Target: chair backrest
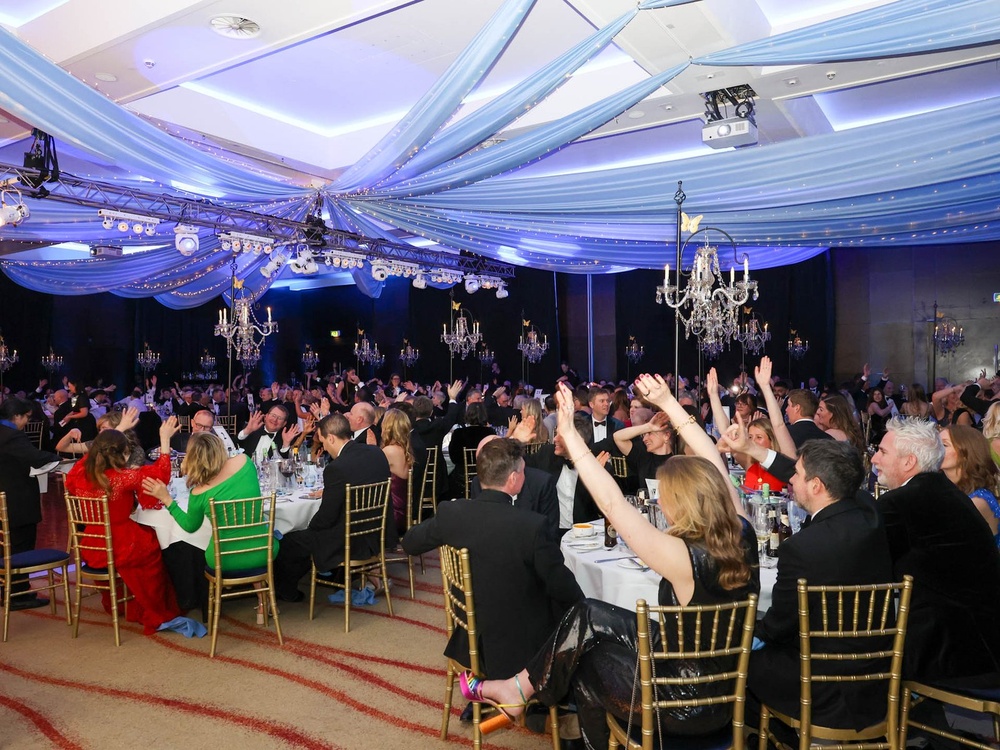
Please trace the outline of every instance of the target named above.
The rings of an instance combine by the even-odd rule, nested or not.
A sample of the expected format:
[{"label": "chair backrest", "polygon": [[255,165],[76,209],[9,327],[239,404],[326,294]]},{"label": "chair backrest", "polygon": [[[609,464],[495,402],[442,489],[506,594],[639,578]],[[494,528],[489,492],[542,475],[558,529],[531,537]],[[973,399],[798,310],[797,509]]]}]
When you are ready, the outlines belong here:
[{"label": "chair backrest", "polygon": [[381,539],[381,553],[385,553],[385,530],[390,494],[390,478],[382,482],[362,485],[346,485],[345,520],[345,559],[351,560],[352,539],[372,536],[377,533]]},{"label": "chair backrest", "polygon": [[414,524],[415,518],[413,513],[414,495],[414,472],[412,464],[408,470],[407,479],[406,512],[405,523],[405,527],[408,531]]},{"label": "chair backrest", "polygon": [[[114,556],[112,544],[110,519],[107,496],[91,497],[83,497],[71,495],[67,492],[65,496],[68,516],[68,531],[71,548],[78,571],[82,565],[82,554],[87,551],[104,553],[107,558],[109,575],[114,571]],[[96,533],[85,533],[86,526],[93,527],[100,527]]]},{"label": "chair backrest", "polygon": [[440,449],[438,445],[426,448],[426,462],[420,489],[420,503],[421,507],[426,507],[429,503],[431,507],[436,507],[436,488],[437,466],[438,453]]},{"label": "chair backrest", "polygon": [[611,456],[609,460],[609,467],[612,475],[618,478],[627,478],[628,472],[626,458],[623,456]]},{"label": "chair backrest", "polygon": [[546,442],[532,442],[521,445],[524,455],[528,455],[536,453],[543,446],[547,444]]},{"label": "chair backrest", "polygon": [[476,466],[476,460],[477,448],[464,448],[463,452],[465,479],[465,498],[471,497],[471,487],[472,479],[477,475]]},{"label": "chair backrest", "polygon": [[29,421],[25,426],[24,431],[30,440],[40,449],[42,448],[43,431],[46,426],[44,422],[37,420]]},{"label": "chair backrest", "polygon": [[[811,724],[812,702],[812,684],[823,682],[887,682],[886,737],[898,737],[899,699],[904,644],[913,580],[911,576],[905,576],[903,582],[846,586],[809,586],[805,579],[797,580],[800,652],[800,720],[803,728]],[[869,671],[873,662],[883,664],[885,668]],[[844,639],[846,644],[835,644],[832,639]],[[859,666],[855,669],[847,668],[852,662]]]},{"label": "chair backrest", "polygon": [[181,433],[186,433],[191,431],[191,417],[188,415],[180,415],[177,417]]},{"label": "chair backrest", "polygon": [[[275,493],[269,495],[240,499],[209,499],[209,511],[214,541],[214,568],[217,574],[221,571],[224,577],[225,572],[239,566],[226,563],[235,557],[260,552],[268,560],[267,567],[271,569],[274,525],[276,515],[274,511]],[[269,501],[271,510],[265,517],[264,507],[265,501]]]},{"label": "chair backrest", "polygon": [[11,558],[12,554],[10,546],[8,542],[9,536],[9,524],[6,495],[6,492],[0,492],[0,546],[3,550],[4,573],[8,573],[11,569]]},{"label": "chair backrest", "polygon": [[[657,711],[694,705],[715,705],[728,703],[733,705],[733,750],[741,750],[744,746],[744,722],[746,681],[756,616],[757,597],[751,594],[747,600],[714,605],[652,606],[640,599],[636,606],[642,717],[641,722],[643,748],[652,748],[657,731]],[[689,697],[660,700],[656,694],[656,686],[687,686],[698,684],[703,697],[695,699]],[[695,678],[685,669],[671,668],[671,661],[680,665],[692,660],[706,660],[705,664],[717,664],[718,671],[705,671]],[[658,621],[660,637],[659,647],[653,648],[649,623],[654,616]],[[676,689],[667,689],[670,694],[677,694]]]},{"label": "chair backrest", "polygon": [[458,549],[444,544],[439,548],[446,620],[446,627],[449,640],[456,627],[465,630],[468,637],[470,662],[467,666],[476,675],[482,675],[479,662],[477,629],[472,582],[470,556],[467,548]]},{"label": "chair backrest", "polygon": [[237,434],[236,424],[237,420],[237,415],[220,415],[216,417],[217,423],[224,427],[227,433],[228,433],[235,438]]}]

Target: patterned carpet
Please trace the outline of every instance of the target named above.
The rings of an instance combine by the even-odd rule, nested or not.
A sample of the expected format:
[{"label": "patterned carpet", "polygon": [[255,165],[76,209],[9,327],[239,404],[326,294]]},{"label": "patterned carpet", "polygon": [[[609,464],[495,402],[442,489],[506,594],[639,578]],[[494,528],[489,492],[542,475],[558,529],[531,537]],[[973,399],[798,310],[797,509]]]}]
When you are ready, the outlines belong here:
[{"label": "patterned carpet", "polygon": [[[144,637],[138,625],[124,625],[121,648],[114,647],[111,622],[95,596],[84,600],[79,638],[73,640],[64,618],[61,599],[56,617],[47,609],[12,612],[9,641],[0,645],[0,748],[275,748],[429,748],[471,746],[471,726],[459,724],[460,696],[455,702],[448,741],[439,740],[444,682],[444,623],[437,558],[425,555],[426,573],[417,573],[417,596],[410,600],[403,565],[394,570],[393,619],[388,616],[382,597],[374,606],[352,608],[352,632],[344,634],[342,607],[324,604],[310,623],[306,604],[282,604],[280,616],[286,644],[279,646],[273,629],[255,625],[255,597],[224,602],[217,657],[209,659],[209,637],[190,640],[174,633]],[[486,737],[486,746],[512,748],[550,748],[550,738],[509,726]],[[45,539],[58,540],[58,497],[47,497]]]}]

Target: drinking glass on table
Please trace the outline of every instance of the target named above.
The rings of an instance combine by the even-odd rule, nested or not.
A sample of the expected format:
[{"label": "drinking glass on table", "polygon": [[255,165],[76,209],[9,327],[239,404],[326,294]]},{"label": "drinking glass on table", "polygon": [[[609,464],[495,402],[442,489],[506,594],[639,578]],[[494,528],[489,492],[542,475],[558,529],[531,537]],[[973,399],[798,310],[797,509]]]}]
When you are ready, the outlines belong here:
[{"label": "drinking glass on table", "polygon": [[767,503],[761,502],[754,502],[752,505],[752,522],[756,536],[758,545],[758,554],[761,567],[764,567],[767,559],[766,552],[767,546],[770,536],[770,519],[768,511],[769,507]]},{"label": "drinking glass on table", "polygon": [[295,485],[295,465],[293,459],[281,459],[278,464],[279,471],[284,480],[282,484],[282,494],[289,494]]}]

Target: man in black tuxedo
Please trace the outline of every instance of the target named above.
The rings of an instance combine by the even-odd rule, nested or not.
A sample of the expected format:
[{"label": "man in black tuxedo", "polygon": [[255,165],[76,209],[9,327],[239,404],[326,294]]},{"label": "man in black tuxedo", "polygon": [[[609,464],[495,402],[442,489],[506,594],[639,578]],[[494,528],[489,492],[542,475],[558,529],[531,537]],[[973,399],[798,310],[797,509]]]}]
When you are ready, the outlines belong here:
[{"label": "man in black tuxedo", "polygon": [[[848,585],[886,583],[892,580],[892,564],[883,527],[872,503],[854,498],[864,473],[858,453],[847,443],[826,440],[809,442],[800,451],[791,482],[797,502],[812,515],[800,531],[778,547],[777,580],[772,592],[772,604],[755,628],[755,635],[764,645],[752,653],[747,686],[757,700],[793,717],[800,716],[800,653],[798,635],[797,579],[804,578],[811,585]],[[822,726],[859,729],[879,721],[885,714],[886,683],[832,683],[812,682],[813,720]],[[813,645],[820,651],[870,650],[871,644],[852,639]],[[833,675],[842,663],[848,671],[884,669],[888,666],[847,661],[813,666]],[[820,614],[811,610],[812,627],[819,628]]]},{"label": "man in black tuxedo", "polygon": [[811,391],[804,389],[794,389],[788,393],[788,399],[785,412],[789,423],[788,429],[796,448],[801,448],[806,441],[814,439],[831,439],[833,438],[815,424],[814,418],[819,402],[818,397]]},{"label": "man in black tuxedo", "polygon": [[592,387],[588,394],[588,403],[592,420],[593,444],[611,452],[618,452],[613,440],[614,432],[624,428],[624,423],[610,415],[611,401],[611,393],[604,387]]},{"label": "man in black tuxedo", "polygon": [[[544,471],[526,466],[524,472],[524,483],[520,491],[513,496],[513,507],[534,512],[543,516],[547,519],[546,530],[552,540],[556,541],[560,540],[559,528],[559,504],[555,477]],[[482,491],[478,474],[473,480],[470,487],[472,500],[477,498]],[[489,442],[500,438],[494,434],[484,437],[477,447],[477,459],[483,447]]]},{"label": "man in black tuxedo", "polygon": [[[317,424],[317,436],[332,459],[324,471],[324,483],[321,505],[305,530],[288,532],[282,539],[275,563],[275,593],[285,601],[298,602],[305,597],[297,588],[298,582],[310,569],[310,557],[314,560],[319,571],[330,571],[344,561],[346,485],[356,486],[383,482],[389,479],[390,473],[388,462],[380,448],[353,442],[349,422],[342,414],[330,414]],[[362,559],[376,554],[381,548],[381,535],[353,538],[351,555]],[[386,542],[386,548],[396,547],[395,532]],[[386,529],[394,529],[394,524],[389,523]]]},{"label": "man in black tuxedo", "polygon": [[413,412],[414,424],[411,433],[411,448],[414,454],[415,468],[414,475],[417,476],[417,466],[421,469],[419,476],[423,476],[423,469],[427,462],[426,453],[428,448],[435,446],[439,448],[436,467],[436,493],[439,501],[448,497],[448,476],[444,459],[441,449],[443,438],[457,422],[461,411],[456,399],[464,386],[464,381],[457,380],[447,388],[448,403],[445,416],[431,420],[434,408],[431,399],[425,396],[417,396],[413,402]]},{"label": "man in black tuxedo", "polygon": [[[458,548],[467,548],[470,553],[477,619],[481,641],[481,664],[489,678],[503,679],[518,673],[549,636],[565,611],[584,596],[573,575],[566,567],[559,547],[546,533],[546,521],[541,515],[512,507],[512,497],[521,491],[524,481],[524,463],[519,444],[512,439],[496,439],[483,446],[477,462],[477,471],[484,489],[476,500],[458,500],[440,504],[434,517],[410,529],[401,542],[408,555],[418,555],[446,544]],[[456,627],[445,649],[445,655],[468,665],[469,644],[464,630]]]},{"label": "man in black tuxedo", "polygon": [[381,446],[381,433],[379,427],[375,423],[376,412],[374,407],[367,401],[359,401],[353,405],[346,415],[352,430],[353,440],[361,444],[369,444],[369,434],[374,436],[374,445]]},{"label": "man in black tuxedo", "polygon": [[264,414],[258,410],[251,416],[247,424],[237,435],[238,444],[252,459],[260,454],[265,458],[276,452],[282,459],[291,457],[290,449],[295,438],[301,431],[296,422],[286,428],[288,413],[284,406],[279,403],[273,406]]},{"label": "man in black tuxedo", "polygon": [[939,471],[945,453],[934,425],[922,420],[894,418],[887,425],[887,431],[872,462],[879,472],[879,482],[890,489],[875,502],[885,525],[896,578],[912,574],[914,581],[904,659],[904,678],[955,686],[995,688],[1000,682],[1000,556],[987,523],[968,497]]},{"label": "man in black tuxedo", "polygon": [[[11,553],[26,552],[35,549],[37,525],[41,520],[40,496],[38,480],[29,474],[32,468],[41,468],[47,464],[60,461],[56,454],[39,450],[23,431],[32,412],[32,403],[17,397],[10,397],[0,405],[0,490],[6,493],[10,531],[8,541]],[[25,609],[46,606],[50,600],[32,595],[24,595],[11,600],[11,609]],[[27,591],[30,587],[28,576],[16,576],[12,582],[12,592]]]}]

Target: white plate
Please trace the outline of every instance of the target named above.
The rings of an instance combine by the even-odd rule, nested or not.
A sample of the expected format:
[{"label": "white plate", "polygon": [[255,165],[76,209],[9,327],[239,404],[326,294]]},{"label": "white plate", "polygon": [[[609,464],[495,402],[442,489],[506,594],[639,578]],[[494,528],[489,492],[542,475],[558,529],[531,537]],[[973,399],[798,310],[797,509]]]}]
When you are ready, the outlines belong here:
[{"label": "white plate", "polygon": [[604,546],[602,541],[595,538],[593,539],[586,539],[567,542],[567,546],[579,550],[584,550],[597,549]]},{"label": "white plate", "polygon": [[617,562],[617,566],[633,570],[645,570],[649,568],[636,559],[628,558],[623,558]]}]

